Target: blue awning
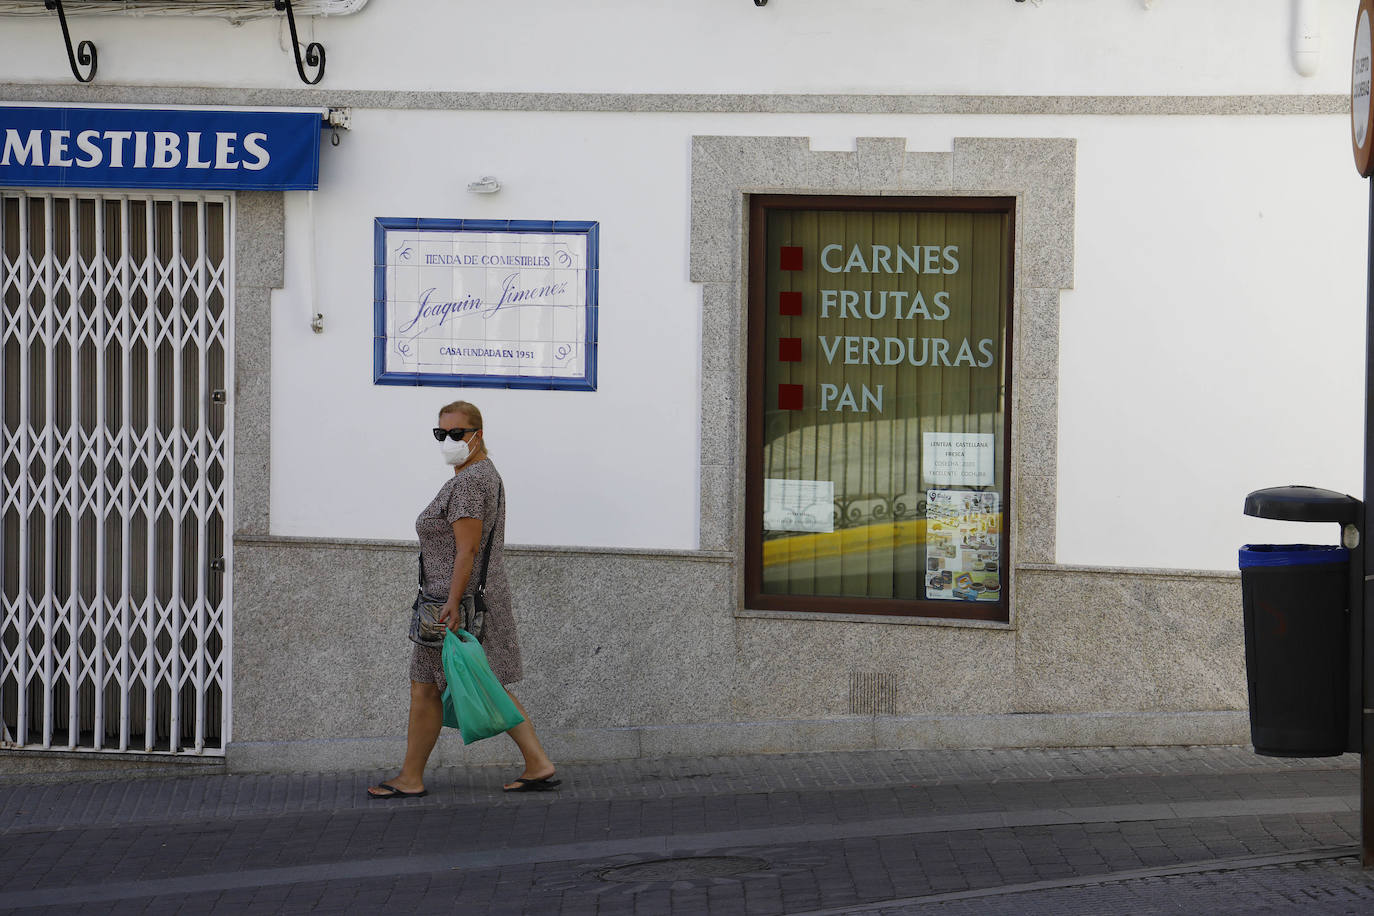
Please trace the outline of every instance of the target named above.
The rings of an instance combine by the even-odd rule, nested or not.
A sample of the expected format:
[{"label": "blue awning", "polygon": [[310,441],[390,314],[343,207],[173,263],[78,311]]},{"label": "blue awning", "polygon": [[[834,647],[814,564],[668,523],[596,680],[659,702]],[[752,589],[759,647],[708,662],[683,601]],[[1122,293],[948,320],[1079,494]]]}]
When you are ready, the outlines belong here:
[{"label": "blue awning", "polygon": [[318,187],[318,165],[322,117],[320,113],[286,112],[124,109],[60,107],[0,107],[0,186],[138,188],[224,190],[312,190]]}]

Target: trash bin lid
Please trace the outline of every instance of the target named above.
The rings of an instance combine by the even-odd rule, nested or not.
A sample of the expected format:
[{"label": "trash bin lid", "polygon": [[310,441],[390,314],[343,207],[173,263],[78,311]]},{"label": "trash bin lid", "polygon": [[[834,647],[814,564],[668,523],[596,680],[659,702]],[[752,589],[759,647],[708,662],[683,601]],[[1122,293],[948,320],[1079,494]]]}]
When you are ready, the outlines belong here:
[{"label": "trash bin lid", "polygon": [[1347,523],[1355,521],[1361,501],[1351,496],[1334,491],[1302,485],[1293,485],[1256,490],[1247,495],[1244,505],[1244,513],[1251,516],[1288,521],[1331,522]]}]

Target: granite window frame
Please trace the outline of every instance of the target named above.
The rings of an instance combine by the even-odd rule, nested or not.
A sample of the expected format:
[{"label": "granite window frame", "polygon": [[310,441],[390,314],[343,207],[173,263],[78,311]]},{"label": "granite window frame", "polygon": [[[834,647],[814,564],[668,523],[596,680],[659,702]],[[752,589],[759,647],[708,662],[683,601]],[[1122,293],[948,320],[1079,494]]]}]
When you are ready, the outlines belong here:
[{"label": "granite window frame", "polygon": [[1059,137],[953,137],[948,151],[908,151],[906,137],[859,137],[851,151],[812,150],[808,138],[791,136],[697,135],[692,137],[689,279],[701,286],[702,301],[699,549],[740,555],[744,533],[745,387],[747,198],[752,193],[936,196],[1010,196],[1016,198],[1012,365],[1018,388],[1011,403],[1013,438],[1008,449],[1010,481],[1006,504],[1016,515],[1003,585],[1010,614],[1006,624],[948,619],[754,609],[747,605],[743,563],[735,563],[735,615],[970,626],[1016,626],[1019,570],[1054,568],[1057,492],[1059,291],[1074,287],[1077,140]]}]

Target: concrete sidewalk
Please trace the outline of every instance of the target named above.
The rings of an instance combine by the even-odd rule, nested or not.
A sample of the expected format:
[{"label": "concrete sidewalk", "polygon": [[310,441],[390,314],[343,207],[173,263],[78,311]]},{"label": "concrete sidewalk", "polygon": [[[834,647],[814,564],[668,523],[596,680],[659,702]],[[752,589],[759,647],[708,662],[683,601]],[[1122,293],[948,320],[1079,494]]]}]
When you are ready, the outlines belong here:
[{"label": "concrete sidewalk", "polygon": [[89,774],[74,782],[55,782],[39,771],[0,777],[0,911],[71,913],[463,913],[672,914],[1256,912],[1351,913],[1374,911],[1374,876],[1358,866],[1358,759],[1352,756],[1314,760],[1263,759],[1240,747],[1079,750],[916,751],[654,760],[564,766],[558,793],[504,795],[498,790],[511,769],[478,767],[432,770],[426,799],[371,802],[362,789],[392,773],[231,776],[192,768],[179,777]]}]

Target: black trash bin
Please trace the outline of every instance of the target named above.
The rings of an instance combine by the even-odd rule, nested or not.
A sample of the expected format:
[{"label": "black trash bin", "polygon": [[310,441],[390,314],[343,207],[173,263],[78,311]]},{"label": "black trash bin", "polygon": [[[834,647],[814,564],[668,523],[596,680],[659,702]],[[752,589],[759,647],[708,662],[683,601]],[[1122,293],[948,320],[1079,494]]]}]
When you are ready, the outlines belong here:
[{"label": "black trash bin", "polygon": [[1252,742],[1257,753],[1273,756],[1336,756],[1346,750],[1348,703],[1349,551],[1339,546],[1307,545],[1245,545],[1240,551],[1247,674]]}]

